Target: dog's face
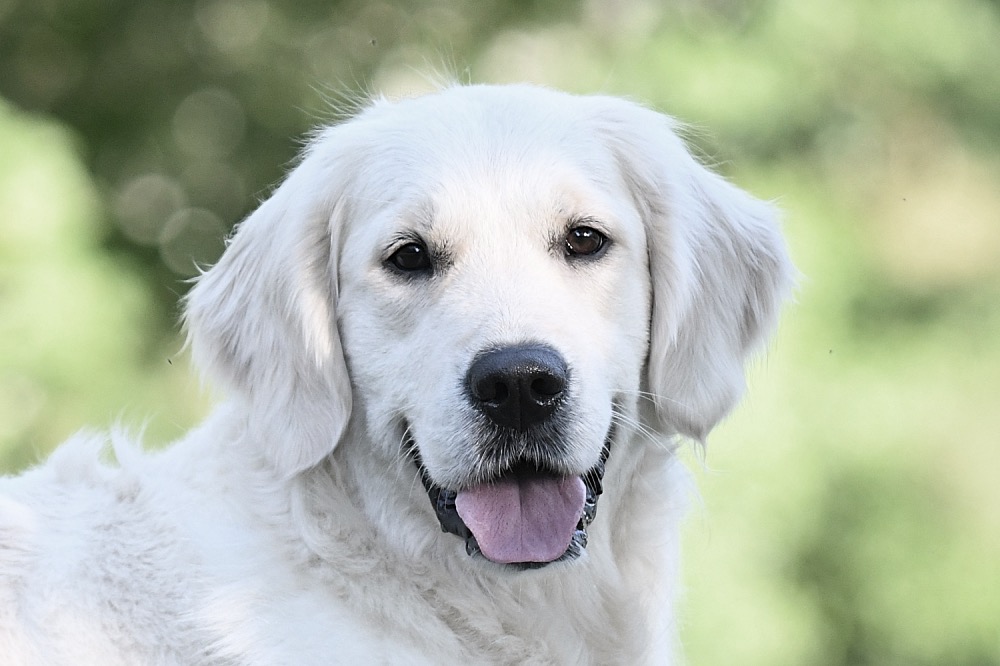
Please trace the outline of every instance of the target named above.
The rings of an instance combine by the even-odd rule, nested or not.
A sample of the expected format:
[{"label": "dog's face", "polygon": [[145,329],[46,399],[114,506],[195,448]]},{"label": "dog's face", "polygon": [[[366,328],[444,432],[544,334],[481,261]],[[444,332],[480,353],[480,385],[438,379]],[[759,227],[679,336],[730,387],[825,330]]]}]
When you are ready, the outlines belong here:
[{"label": "dog's face", "polygon": [[[490,511],[528,544],[515,548],[487,529],[470,525],[487,557],[502,561],[547,561],[563,555],[579,525],[587,494],[580,478],[599,464],[616,413],[633,420],[647,346],[650,288],[645,237],[640,218],[609,148],[564,126],[559,118],[533,118],[525,125],[523,114],[500,115],[486,102],[457,110],[464,119],[463,137],[456,139],[451,121],[417,101],[402,117],[411,132],[385,157],[374,148],[364,169],[392,175],[362,200],[352,201],[354,224],[347,225],[340,250],[338,314],[350,375],[376,441],[409,450],[434,486],[457,492],[457,510],[466,523],[482,522]],[[545,513],[545,533],[558,532],[551,543],[513,513]],[[508,496],[486,489],[508,483]]]},{"label": "dog's face", "polygon": [[[530,87],[456,87],[419,99],[375,104],[354,119],[321,134],[286,183],[241,228],[219,265],[204,275],[189,299],[188,318],[196,356],[246,400],[266,453],[281,473],[293,474],[316,463],[333,450],[354,406],[372,445],[413,459],[445,529],[465,536],[470,549],[498,562],[534,565],[572,556],[585,546],[606,460],[618,431],[703,436],[730,409],[742,390],[744,358],[767,334],[789,282],[790,267],[769,210],[700,167],[687,153],[664,117],[618,99],[577,97]],[[640,422],[640,395],[654,403],[656,417]]]}]

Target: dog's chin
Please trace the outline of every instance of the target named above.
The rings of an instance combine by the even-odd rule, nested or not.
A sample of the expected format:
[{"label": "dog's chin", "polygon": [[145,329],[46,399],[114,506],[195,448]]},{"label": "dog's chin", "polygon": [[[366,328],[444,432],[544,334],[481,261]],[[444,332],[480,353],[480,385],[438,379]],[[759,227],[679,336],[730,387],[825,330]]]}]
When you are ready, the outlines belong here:
[{"label": "dog's chin", "polygon": [[[411,439],[406,440],[407,451],[414,461],[442,531],[463,539],[467,553],[471,558],[484,559],[511,570],[537,569],[554,563],[574,561],[584,553],[588,542],[588,528],[596,517],[598,501],[603,491],[603,477],[610,450],[611,434],[608,433],[599,461],[579,477],[566,477],[553,470],[529,461],[515,463],[503,472],[476,486],[479,490],[457,491],[437,484],[423,464],[417,443]],[[509,549],[495,545],[495,531],[505,529],[502,525],[487,524],[492,522],[509,525],[510,521],[490,510],[492,496],[505,494],[497,488],[509,489],[506,494],[514,496],[510,501],[527,514],[530,510],[520,506],[524,494],[538,493],[534,489],[543,488],[541,503],[547,510],[546,500],[559,505],[554,514],[570,512],[553,531],[546,526],[534,526],[535,536],[516,534],[523,540],[537,542],[535,547]],[[466,499],[471,495],[487,495],[487,499]],[[475,502],[487,506],[486,510],[475,510]],[[472,518],[470,527],[463,515]],[[570,515],[576,523],[566,522]],[[543,533],[555,531],[563,534]]]}]

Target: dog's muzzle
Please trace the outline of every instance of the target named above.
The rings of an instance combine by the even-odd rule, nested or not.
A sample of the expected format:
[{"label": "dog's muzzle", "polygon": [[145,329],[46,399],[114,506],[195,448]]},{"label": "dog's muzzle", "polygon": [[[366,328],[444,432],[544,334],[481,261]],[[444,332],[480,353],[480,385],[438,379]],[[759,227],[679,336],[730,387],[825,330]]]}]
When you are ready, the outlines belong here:
[{"label": "dog's muzzle", "polygon": [[481,455],[494,462],[501,472],[458,491],[436,485],[423,465],[415,442],[406,443],[420,470],[421,479],[443,530],[463,538],[469,555],[481,556],[493,562],[523,568],[534,568],[578,557],[587,545],[587,528],[595,518],[610,441],[609,432],[598,463],[580,477],[557,472],[556,463],[565,453],[566,442],[560,433],[571,382],[569,365],[557,350],[543,343],[530,342],[484,349],[471,361],[463,383],[468,404],[477,412],[485,436],[480,438]]}]

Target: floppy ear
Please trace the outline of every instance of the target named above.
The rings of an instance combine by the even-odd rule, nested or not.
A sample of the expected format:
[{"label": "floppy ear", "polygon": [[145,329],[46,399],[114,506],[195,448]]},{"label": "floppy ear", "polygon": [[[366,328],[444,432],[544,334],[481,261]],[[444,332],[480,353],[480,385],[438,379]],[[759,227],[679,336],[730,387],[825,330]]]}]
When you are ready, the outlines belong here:
[{"label": "floppy ear", "polygon": [[196,364],[211,378],[221,382],[242,405],[247,415],[248,438],[285,478],[317,464],[334,449],[348,421],[351,408],[351,390],[341,344],[335,323],[337,235],[344,212],[337,188],[345,187],[331,160],[323,161],[309,154],[279,188],[238,227],[219,262],[200,277],[186,298],[185,323]]},{"label": "floppy ear", "polygon": [[772,333],[781,304],[789,294],[794,274],[773,208],[740,190],[695,161],[674,131],[671,118],[625,102],[615,113],[618,119],[612,132],[621,165],[645,220],[652,289],[652,308],[647,376],[648,390],[655,395],[657,415],[666,429],[703,441],[711,429],[735,406],[745,390],[744,364]]}]

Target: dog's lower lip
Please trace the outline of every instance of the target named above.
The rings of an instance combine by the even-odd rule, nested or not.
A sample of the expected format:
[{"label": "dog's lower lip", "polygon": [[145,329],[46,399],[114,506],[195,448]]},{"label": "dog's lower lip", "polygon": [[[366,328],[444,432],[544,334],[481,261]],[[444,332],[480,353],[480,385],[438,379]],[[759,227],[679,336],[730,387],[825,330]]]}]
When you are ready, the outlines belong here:
[{"label": "dog's lower lip", "polygon": [[[407,436],[405,443],[406,450],[412,457],[443,532],[454,534],[465,540],[466,552],[471,556],[483,556],[475,537],[459,515],[455,505],[457,491],[444,488],[434,483],[423,464],[416,442]],[[584,484],[586,492],[582,513],[569,545],[563,555],[557,558],[553,562],[568,561],[577,558],[587,546],[588,540],[587,529],[596,517],[598,499],[603,491],[603,478],[606,464],[610,451],[611,434],[609,431],[598,463],[580,477]],[[533,569],[543,567],[552,562],[518,562],[504,565],[518,569]],[[547,474],[530,465],[523,465],[513,469],[508,473],[533,474]]]}]

